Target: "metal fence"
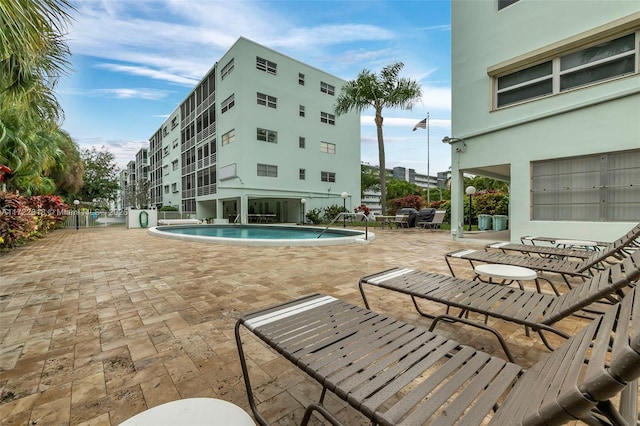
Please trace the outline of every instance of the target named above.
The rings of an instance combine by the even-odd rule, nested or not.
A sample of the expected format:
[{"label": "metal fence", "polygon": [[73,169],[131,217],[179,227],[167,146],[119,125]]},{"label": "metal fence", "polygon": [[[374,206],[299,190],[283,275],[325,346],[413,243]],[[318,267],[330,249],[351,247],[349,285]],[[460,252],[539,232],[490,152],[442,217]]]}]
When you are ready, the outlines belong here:
[{"label": "metal fence", "polygon": [[[76,210],[71,210],[65,218],[64,227],[70,229],[96,228],[110,226],[126,226],[126,222],[128,211],[112,211],[108,212],[102,211]],[[169,219],[186,219],[195,217],[190,213],[182,213],[175,211],[157,211],[158,220]]]}]

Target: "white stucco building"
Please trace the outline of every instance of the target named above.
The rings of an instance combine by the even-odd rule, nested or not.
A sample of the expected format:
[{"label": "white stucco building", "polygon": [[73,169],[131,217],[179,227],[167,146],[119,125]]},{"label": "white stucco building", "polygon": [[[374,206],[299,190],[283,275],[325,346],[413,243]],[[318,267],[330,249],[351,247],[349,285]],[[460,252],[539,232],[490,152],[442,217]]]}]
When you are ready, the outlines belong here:
[{"label": "white stucco building", "polygon": [[463,234],[463,172],[505,180],[510,183],[509,225],[512,241],[523,235],[547,235],[608,241],[620,236],[640,220],[640,2],[619,0],[564,1],[508,0],[472,1],[452,0],[452,133],[450,141],[452,152],[452,233],[455,239]]},{"label": "white stucco building", "polygon": [[348,193],[347,208],[351,211],[360,204],[360,118],[357,112],[336,117],[332,110],[335,100],[345,81],[241,37],[213,67],[149,140],[152,201],[155,206],[172,205],[199,218],[247,222],[255,215],[274,215],[276,222],[301,222],[303,210],[343,204],[342,192]]}]

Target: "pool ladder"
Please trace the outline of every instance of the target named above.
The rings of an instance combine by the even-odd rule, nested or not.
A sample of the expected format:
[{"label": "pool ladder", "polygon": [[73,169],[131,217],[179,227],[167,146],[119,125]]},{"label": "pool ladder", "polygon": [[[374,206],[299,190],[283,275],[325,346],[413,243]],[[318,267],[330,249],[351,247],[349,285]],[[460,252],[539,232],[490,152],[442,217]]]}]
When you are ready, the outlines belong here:
[{"label": "pool ladder", "polygon": [[365,240],[368,240],[368,222],[369,220],[367,216],[362,213],[340,212],[320,233],[317,238],[320,238],[329,228],[332,225],[339,219],[342,217],[343,219],[344,226],[346,226],[346,218],[349,216],[355,216],[353,217],[361,216],[364,218],[365,224]]}]

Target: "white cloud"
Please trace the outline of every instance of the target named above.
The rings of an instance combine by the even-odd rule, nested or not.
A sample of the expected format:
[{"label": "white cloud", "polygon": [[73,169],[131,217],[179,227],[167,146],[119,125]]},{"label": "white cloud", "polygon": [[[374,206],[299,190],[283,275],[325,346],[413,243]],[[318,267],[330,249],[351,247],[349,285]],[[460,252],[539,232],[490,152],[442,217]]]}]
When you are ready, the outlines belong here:
[{"label": "white cloud", "polygon": [[133,75],[148,77],[157,80],[161,80],[179,84],[190,87],[194,86],[198,83],[200,79],[191,78],[185,77],[169,72],[157,70],[142,66],[136,66],[122,65],[107,63],[103,63],[95,66],[97,67],[116,72],[122,72]]},{"label": "white cloud", "polygon": [[149,144],[148,140],[141,140],[137,141],[133,140],[128,140],[108,139],[96,137],[97,138],[88,138],[75,140],[81,149],[88,149],[95,148],[99,150],[105,148],[109,151],[114,154],[116,164],[120,169],[124,169],[129,162],[135,160],[135,154],[142,148],[148,148]]}]

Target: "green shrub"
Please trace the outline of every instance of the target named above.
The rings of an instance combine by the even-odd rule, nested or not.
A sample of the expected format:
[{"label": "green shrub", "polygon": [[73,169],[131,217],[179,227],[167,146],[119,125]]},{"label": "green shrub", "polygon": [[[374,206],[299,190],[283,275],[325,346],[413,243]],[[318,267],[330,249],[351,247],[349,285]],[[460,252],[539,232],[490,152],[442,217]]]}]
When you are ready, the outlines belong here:
[{"label": "green shrub", "polygon": [[342,212],[347,212],[347,211],[343,206],[339,206],[334,204],[335,205],[326,206],[324,209],[324,213],[323,218],[324,222],[330,222],[334,219],[335,219],[338,214]]},{"label": "green shrub", "polygon": [[179,209],[175,206],[164,206],[157,210],[160,211],[178,211]]},{"label": "green shrub", "polygon": [[321,215],[322,211],[318,208],[314,208],[307,211],[305,216],[307,222],[311,222],[313,224],[318,224],[322,222]]}]

